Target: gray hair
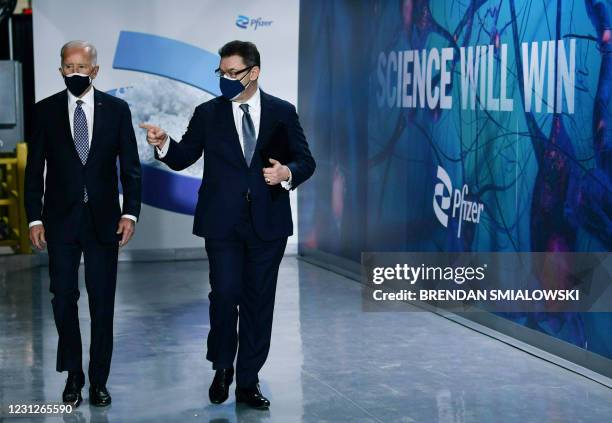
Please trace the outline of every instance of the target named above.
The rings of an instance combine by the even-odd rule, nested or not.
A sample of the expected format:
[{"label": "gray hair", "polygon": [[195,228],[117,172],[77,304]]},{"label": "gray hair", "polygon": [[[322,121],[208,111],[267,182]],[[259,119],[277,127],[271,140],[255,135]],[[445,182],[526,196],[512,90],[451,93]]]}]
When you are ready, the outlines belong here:
[{"label": "gray hair", "polygon": [[96,47],[92,44],[86,41],[78,40],[73,40],[64,44],[61,49],[60,56],[63,63],[64,58],[64,54],[67,49],[72,48],[81,48],[85,50],[89,53],[92,65],[96,66],[97,60],[97,51]]}]

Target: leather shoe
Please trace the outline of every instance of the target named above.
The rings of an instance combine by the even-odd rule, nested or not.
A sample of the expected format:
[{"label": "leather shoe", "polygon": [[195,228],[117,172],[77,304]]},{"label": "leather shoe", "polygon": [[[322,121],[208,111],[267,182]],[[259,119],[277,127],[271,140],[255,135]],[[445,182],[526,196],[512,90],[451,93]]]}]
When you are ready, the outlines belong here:
[{"label": "leather shoe", "polygon": [[235,392],[236,396],[236,403],[245,403],[250,407],[257,409],[268,409],[270,405],[270,401],[262,395],[259,385],[258,383],[254,387],[250,388],[243,388],[237,387]]},{"label": "leather shoe", "polygon": [[234,371],[233,367],[225,369],[217,369],[213,381],[209,389],[209,397],[211,402],[215,404],[221,404],[228,398],[229,394],[229,387],[231,384],[233,379]]},{"label": "leather shoe", "polygon": [[75,408],[79,406],[82,401],[82,397],[81,390],[84,385],[84,374],[81,372],[70,372],[66,381],[66,385],[62,395],[62,399],[64,403],[69,403]]},{"label": "leather shoe", "polygon": [[92,385],[89,389],[89,401],[90,405],[101,407],[107,406],[111,404],[112,399],[106,387],[102,385]]}]

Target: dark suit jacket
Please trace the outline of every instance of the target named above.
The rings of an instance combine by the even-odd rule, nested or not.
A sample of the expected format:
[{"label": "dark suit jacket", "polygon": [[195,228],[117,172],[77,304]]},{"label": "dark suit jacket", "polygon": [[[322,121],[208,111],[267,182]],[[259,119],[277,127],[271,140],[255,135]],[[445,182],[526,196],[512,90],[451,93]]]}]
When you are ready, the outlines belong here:
[{"label": "dark suit jacket", "polygon": [[218,97],[196,107],[187,129],[179,143],[171,139],[169,149],[162,161],[175,170],[182,170],[193,164],[204,154],[204,171],[194,218],[193,234],[200,236],[220,239],[228,237],[239,218],[245,203],[246,192],[250,193],[254,229],[262,240],[273,240],[292,235],[293,229],[289,197],[289,192],[280,185],[269,186],[265,183],[262,171],[264,158],[273,157],[291,169],[293,190],[312,175],[315,169],[315,162],[310,152],[294,106],[288,102],[272,96],[260,90],[261,100],[260,126],[256,148],[249,168],[246,163],[235,126],[231,102],[223,97]]},{"label": "dark suit jacket", "polygon": [[[83,200],[84,187],[87,187],[88,199],[93,209],[93,216],[97,234],[101,242],[118,242],[117,227],[121,214],[128,214],[138,217],[141,203],[141,171],[136,140],[132,124],[130,109],[125,101],[96,90],[94,94],[94,123],[89,154],[85,166],[80,160],[71,134],[68,112],[68,93],[64,90],[35,104],[33,134],[28,143],[28,155],[25,179],[25,193],[24,200],[28,221],[42,220],[48,242],[61,241],[73,236],[78,226],[78,207]],[[120,165],[120,176],[123,192],[123,211],[120,207],[118,184],[117,157]],[[42,176],[46,161],[46,184]]]}]

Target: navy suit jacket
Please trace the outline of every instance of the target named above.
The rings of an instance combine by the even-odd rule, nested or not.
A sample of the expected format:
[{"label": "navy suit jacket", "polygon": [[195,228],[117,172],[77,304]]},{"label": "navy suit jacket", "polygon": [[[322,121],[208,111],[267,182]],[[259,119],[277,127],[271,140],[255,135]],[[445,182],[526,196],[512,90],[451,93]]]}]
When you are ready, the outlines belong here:
[{"label": "navy suit jacket", "polygon": [[174,170],[182,170],[196,162],[203,154],[204,160],[203,180],[199,192],[194,219],[193,233],[198,236],[222,239],[230,236],[235,224],[239,221],[246,199],[247,191],[250,195],[254,230],[262,240],[274,240],[293,235],[293,225],[288,191],[279,185],[270,186],[265,183],[262,170],[269,157],[274,158],[291,169],[293,190],[312,175],[315,169],[315,162],[311,154],[295,108],[292,104],[268,94],[260,90],[261,100],[260,127],[255,151],[249,168],[246,163],[235,125],[231,101],[219,96],[196,107],[187,129],[180,142],[170,139],[171,144],[166,155],[160,159],[156,152],[156,157]]},{"label": "navy suit jacket", "polygon": [[[88,199],[92,206],[94,222],[99,241],[109,243],[116,243],[121,236],[116,234],[118,223],[122,214],[128,214],[138,217],[141,205],[141,169],[136,141],[129,108],[127,102],[97,90],[94,91],[94,123],[89,154],[85,166],[81,162],[72,137],[69,120],[67,91],[63,90],[35,104],[33,134],[28,144],[28,153],[24,186],[24,201],[28,221],[42,220],[48,242],[65,241],[73,238],[78,229],[79,207],[83,200],[85,186],[87,187]],[[123,190],[123,211],[119,203],[117,157],[120,164],[120,177]],[[44,176],[45,162],[47,168],[45,181]]]}]

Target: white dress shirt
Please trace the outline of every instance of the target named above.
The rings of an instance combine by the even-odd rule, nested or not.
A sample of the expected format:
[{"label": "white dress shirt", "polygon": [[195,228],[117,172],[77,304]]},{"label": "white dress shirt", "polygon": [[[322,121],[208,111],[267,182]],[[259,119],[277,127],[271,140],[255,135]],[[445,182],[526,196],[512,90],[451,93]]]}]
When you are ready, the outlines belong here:
[{"label": "white dress shirt", "polygon": [[[74,115],[77,105],[77,100],[81,100],[83,102],[81,106],[84,112],[87,122],[88,130],[88,137],[89,149],[91,149],[91,145],[93,132],[94,112],[94,90],[93,85],[86,94],[79,98],[75,96],[69,91],[67,91],[68,95],[68,113],[71,133],[74,139]],[[136,222],[137,218],[132,215],[125,214],[121,216],[130,219]],[[29,227],[42,224],[42,221],[33,221],[29,223]]]},{"label": "white dress shirt", "polygon": [[[251,98],[245,102],[248,106],[249,113],[253,122],[255,131],[256,140],[259,134],[261,111],[261,100],[260,89],[258,88]],[[235,125],[243,154],[244,154],[244,144],[242,126],[242,118],[244,113],[240,107],[241,102],[232,101],[232,108]],[[156,147],[158,155],[161,158],[165,157],[169,149],[169,137],[167,137],[162,150]],[[286,181],[281,181],[281,186],[287,190],[291,190],[291,170],[287,167],[289,171],[289,179]]]}]

